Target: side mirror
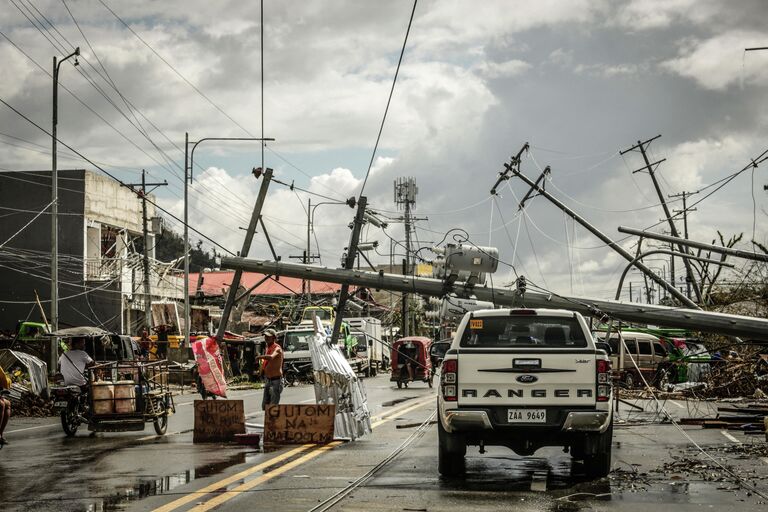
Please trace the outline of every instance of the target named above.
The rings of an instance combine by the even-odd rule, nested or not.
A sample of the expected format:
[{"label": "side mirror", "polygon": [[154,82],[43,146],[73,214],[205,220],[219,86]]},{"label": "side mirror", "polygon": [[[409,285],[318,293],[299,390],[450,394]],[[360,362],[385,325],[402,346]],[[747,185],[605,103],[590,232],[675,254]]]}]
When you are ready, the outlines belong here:
[{"label": "side mirror", "polygon": [[607,355],[611,355],[612,351],[610,346],[607,342],[599,341],[595,343],[595,345],[597,350],[601,350],[605,352]]}]

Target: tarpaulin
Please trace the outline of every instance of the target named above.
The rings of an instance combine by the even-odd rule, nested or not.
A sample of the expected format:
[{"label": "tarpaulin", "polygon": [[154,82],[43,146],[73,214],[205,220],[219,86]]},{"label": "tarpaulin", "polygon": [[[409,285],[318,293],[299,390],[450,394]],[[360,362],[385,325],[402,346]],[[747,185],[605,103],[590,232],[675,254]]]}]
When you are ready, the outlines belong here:
[{"label": "tarpaulin", "polygon": [[218,344],[215,339],[210,336],[202,340],[195,341],[191,343],[193,352],[198,366],[198,371],[202,382],[207,392],[222,397],[226,397],[227,385],[223,371],[222,358]]}]

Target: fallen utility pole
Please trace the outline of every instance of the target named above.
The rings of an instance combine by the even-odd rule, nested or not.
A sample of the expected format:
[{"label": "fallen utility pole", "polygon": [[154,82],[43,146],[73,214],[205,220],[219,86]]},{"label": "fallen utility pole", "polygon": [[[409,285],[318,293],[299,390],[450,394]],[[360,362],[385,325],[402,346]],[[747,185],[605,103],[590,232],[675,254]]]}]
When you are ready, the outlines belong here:
[{"label": "fallen utility pole", "polygon": [[768,319],[693,310],[685,310],[664,306],[621,302],[619,301],[557,295],[526,291],[522,299],[517,290],[505,288],[473,287],[459,281],[449,284],[437,279],[372,272],[350,269],[333,269],[293,263],[248,259],[240,257],[222,257],[221,268],[298,278],[365,287],[371,289],[415,293],[427,296],[441,297],[453,293],[462,298],[473,296],[480,301],[494,302],[498,305],[512,307],[551,308],[566,309],[600,317],[604,315],[627,322],[634,322],[746,337],[751,339],[768,340]]},{"label": "fallen utility pole", "polygon": [[682,245],[726,255],[752,260],[764,262],[768,262],[768,254],[762,254],[705,243],[685,239],[623,226],[618,226],[619,232]]},{"label": "fallen utility pole", "polygon": [[693,309],[701,309],[693,302],[673,286],[660,277],[656,275],[653,271],[618,244],[564,204],[533,182],[518,169],[514,167],[514,161],[510,164],[504,164],[506,168],[551,202],[569,216],[584,227],[611,248],[640,270],[655,282],[664,288],[680,302]]},{"label": "fallen utility pole", "polygon": [[[679,234],[655,175],[655,168],[667,159],[664,159],[651,163],[648,158],[645,147],[655,140],[662,136],[658,135],[643,142],[639,141],[637,144],[626,150],[620,151],[620,156],[628,152],[639,149],[646,165],[642,168],[633,172],[646,170],[650,176],[664,212],[667,221],[669,225],[672,236],[679,238]],[[702,298],[700,289],[694,277],[692,265],[688,259],[683,259],[687,275],[687,282],[689,282],[695,294],[697,302],[701,302]],[[688,254],[687,248],[679,244],[678,247],[680,253]]]},{"label": "fallen utility pole", "polygon": [[[246,233],[240,253],[243,257],[248,255],[255,231],[258,223],[261,217],[261,212],[266,196],[273,172],[272,168],[267,168],[263,173],[263,179]],[[232,308],[235,302],[242,275],[242,269],[236,269],[228,291],[227,297],[217,332],[216,339],[220,344],[224,338],[224,335]],[[255,172],[256,176],[258,179],[258,173]],[[187,329],[189,332],[189,325]]]}]

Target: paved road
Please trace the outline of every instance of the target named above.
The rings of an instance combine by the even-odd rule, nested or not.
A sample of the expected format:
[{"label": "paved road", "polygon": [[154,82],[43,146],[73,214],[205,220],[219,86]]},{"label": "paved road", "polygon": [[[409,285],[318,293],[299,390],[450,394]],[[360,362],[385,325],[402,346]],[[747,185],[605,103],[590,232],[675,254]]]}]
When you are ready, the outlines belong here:
[{"label": "paved road", "polygon": [[[765,510],[765,500],[735,484],[735,480],[698,452],[674,425],[654,422],[664,415],[650,402],[637,402],[646,413],[622,406],[614,438],[614,470],[608,479],[588,482],[571,463],[569,456],[558,449],[542,449],[534,457],[522,458],[503,448],[490,448],[485,455],[470,447],[465,478],[445,481],[436,474],[436,428],[417,428],[434,412],[435,393],[420,383],[399,391],[381,376],[366,381],[375,427],[372,435],[353,443],[336,443],[323,447],[292,447],[269,453],[239,446],[191,444],[192,395],[178,397],[178,414],[172,418],[165,438],[152,435],[151,426],[145,433],[82,435],[66,440],[54,419],[15,421],[8,436],[13,443],[0,452],[0,502],[3,510],[60,510],[65,511],[136,510],[183,511],[263,509],[289,512],[310,510],[371,470],[406,441],[413,443],[404,452],[340,502],[331,510],[451,510],[471,508],[472,512],[509,509],[513,504],[516,510],[644,510],[658,503],[681,511],[738,504],[738,510]],[[720,462],[768,494],[768,451],[762,437],[686,426],[685,432]],[[711,403],[670,401],[664,407],[675,417],[710,414]],[[261,423],[260,391],[234,392],[233,397],[243,399],[251,422]],[[312,402],[312,387],[287,388],[284,403]]]}]

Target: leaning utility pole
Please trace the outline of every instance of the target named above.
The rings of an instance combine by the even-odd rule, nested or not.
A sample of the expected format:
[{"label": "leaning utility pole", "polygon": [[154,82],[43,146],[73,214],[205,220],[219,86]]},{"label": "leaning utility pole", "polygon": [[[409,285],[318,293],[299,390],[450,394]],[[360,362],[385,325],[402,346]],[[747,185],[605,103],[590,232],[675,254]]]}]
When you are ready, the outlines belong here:
[{"label": "leaning utility pole", "polygon": [[[353,222],[352,231],[345,258],[343,262],[344,269],[353,270],[356,256],[359,239],[364,219],[367,202],[366,196],[360,196],[357,204],[358,208]],[[331,345],[336,345],[341,327],[342,319],[349,293],[349,284],[342,284],[339,296],[333,328],[331,340]]]},{"label": "leaning utility pole", "polygon": [[[246,233],[240,253],[240,257],[247,257],[249,252],[256,228],[261,216],[261,212],[272,176],[273,172],[272,168],[267,168],[263,173],[263,179]],[[217,332],[216,338],[219,343],[223,342],[225,332],[231,311],[235,301],[242,276],[242,269],[236,269],[228,291],[227,297]],[[261,169],[254,170],[254,173],[258,179]]]},{"label": "leaning utility pole", "polygon": [[150,275],[149,254],[149,242],[147,210],[147,186],[151,186],[155,188],[162,186],[167,186],[167,181],[160,183],[146,183],[146,171],[142,168],[142,179],[140,184],[127,184],[132,189],[137,186],[141,186],[141,190],[138,195],[142,198],[142,211],[143,249],[143,279],[145,302],[144,300],[145,312],[145,325],[149,330],[152,326],[151,293]]},{"label": "leaning utility pole", "polygon": [[690,308],[695,309],[700,309],[698,306],[669,284],[658,276],[641,261],[633,261],[636,259],[631,254],[618,244],[545,190],[537,185],[514,166],[514,162],[511,164],[504,164],[506,169],[529,185],[534,190],[546,198],[565,213],[576,221],[597,237],[613,250],[618,253],[628,261],[633,262],[633,265],[640,270],[655,282],[666,289],[678,300]]},{"label": "leaning utility pole", "polygon": [[[637,144],[626,150],[620,151],[620,156],[639,148],[646,166],[633,172],[647,171],[651,178],[670,228],[673,237],[679,237],[677,229],[655,175],[655,168],[667,159],[662,159],[652,164],[647,157],[646,148],[651,142],[661,137],[661,135],[656,136],[643,142],[639,141]],[[694,279],[693,270],[689,259],[683,259],[687,275],[687,281],[690,282],[696,297],[697,302],[701,302],[701,292],[697,283]],[[679,251],[688,255],[688,249],[682,245],[678,245]]]}]

